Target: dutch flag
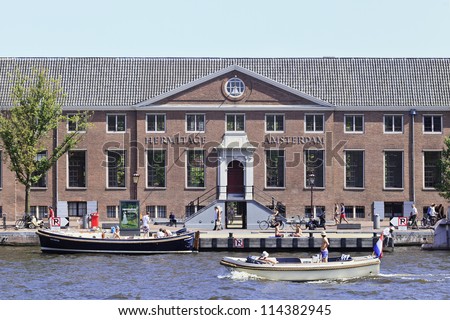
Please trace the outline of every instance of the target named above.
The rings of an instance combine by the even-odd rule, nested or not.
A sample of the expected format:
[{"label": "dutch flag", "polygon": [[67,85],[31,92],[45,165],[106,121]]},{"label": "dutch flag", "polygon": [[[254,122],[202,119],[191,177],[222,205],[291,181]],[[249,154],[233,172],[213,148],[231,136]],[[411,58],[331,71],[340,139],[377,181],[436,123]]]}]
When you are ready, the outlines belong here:
[{"label": "dutch flag", "polygon": [[382,233],[380,237],[374,246],[374,253],[377,257],[381,259],[383,255],[382,251],[383,245],[383,235]]}]

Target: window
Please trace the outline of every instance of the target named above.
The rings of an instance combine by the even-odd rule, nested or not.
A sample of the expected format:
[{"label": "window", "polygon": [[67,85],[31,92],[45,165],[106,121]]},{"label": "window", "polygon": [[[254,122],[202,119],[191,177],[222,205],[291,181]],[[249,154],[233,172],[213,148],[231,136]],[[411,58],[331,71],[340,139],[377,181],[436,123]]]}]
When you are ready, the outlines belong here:
[{"label": "window", "polygon": [[435,189],[437,184],[440,182],[441,173],[439,165],[439,161],[441,157],[441,151],[424,151],[424,188],[428,188]]},{"label": "window", "polygon": [[324,154],[324,150],[312,150],[305,150],[305,157],[304,161],[305,165],[305,186],[308,188],[312,187],[308,178],[309,174],[312,173],[314,174],[314,183],[313,187],[322,188],[325,186],[324,175],[325,177]]},{"label": "window", "polygon": [[266,187],[271,188],[285,188],[285,150],[266,150]]},{"label": "window", "polygon": [[86,188],[86,151],[68,151],[68,160],[69,164],[68,169],[68,186],[76,188]]},{"label": "window", "polygon": [[230,97],[235,98],[242,96],[245,90],[245,85],[243,81],[241,79],[237,78],[232,78],[226,82],[225,87],[226,94]]},{"label": "window", "polygon": [[404,216],[403,215],[403,202],[384,202],[384,210],[385,218],[400,217]]},{"label": "window", "polygon": [[346,150],[345,153],[346,160],[345,175],[346,180],[345,181],[345,188],[364,188],[364,151],[354,151]]},{"label": "window", "polygon": [[425,115],[427,116],[423,116],[423,129],[425,133],[441,133],[442,131],[442,118],[441,116],[437,116]]},{"label": "window", "polygon": [[148,150],[147,155],[147,159],[148,163],[147,168],[147,187],[166,187],[166,154],[165,150]]},{"label": "window", "polygon": [[126,117],[125,115],[115,114],[110,114],[112,115],[107,115],[107,131],[110,132],[125,132],[126,130]]},{"label": "window", "polygon": [[319,114],[308,114],[306,115],[305,116],[305,132],[323,132],[324,130],[324,116]]},{"label": "window", "polygon": [[166,118],[165,114],[147,114],[147,132],[165,132],[166,128]]},{"label": "window", "polygon": [[313,210],[311,210],[311,206],[305,206],[305,215],[306,217],[310,217],[314,218],[323,213],[324,211],[325,213],[325,206],[321,206],[319,205],[317,206],[313,206]]},{"label": "window", "polygon": [[245,131],[245,118],[244,114],[230,114],[226,115],[226,131]]},{"label": "window", "polygon": [[355,217],[358,218],[365,218],[365,207],[363,206],[355,206]]},{"label": "window", "polygon": [[387,133],[402,133],[403,131],[403,116],[401,115],[384,115],[384,132]]},{"label": "window", "polygon": [[362,133],[364,130],[364,119],[363,115],[345,115],[345,132],[348,133]]},{"label": "window", "polygon": [[125,175],[126,159],[124,150],[107,150],[108,172],[108,187],[110,188],[125,187],[125,183],[126,179]]},{"label": "window", "polygon": [[358,218],[365,218],[365,207],[363,206],[359,206],[345,205],[345,211],[346,217],[351,219]]},{"label": "window", "polygon": [[385,161],[384,165],[385,169],[385,188],[399,189],[403,189],[403,151],[385,151]]},{"label": "window", "polygon": [[204,150],[188,150],[187,155],[187,187],[196,188],[205,188],[205,167]]},{"label": "window", "polygon": [[166,206],[165,206],[149,205],[151,206],[146,206],[147,213],[148,211],[149,213],[149,217],[152,218],[165,218],[167,217],[167,213]]},{"label": "window", "polygon": [[118,218],[118,216],[119,206],[107,206],[107,218]]},{"label": "window", "polygon": [[190,217],[190,216],[195,214],[195,213],[205,207],[201,205],[196,205],[192,202],[187,206],[185,208],[185,215],[186,217]]},{"label": "window", "polygon": [[284,115],[280,114],[266,114],[266,132],[284,132]]},{"label": "window", "polygon": [[30,206],[30,214],[36,216],[37,219],[43,219],[47,217],[48,209],[47,211],[48,207],[46,206]]},{"label": "window", "polygon": [[186,117],[186,131],[189,132],[204,132],[205,130],[205,115],[201,114],[187,114]]},{"label": "window", "polygon": [[[43,174],[40,179],[36,182],[32,184],[32,187],[35,188],[46,188],[47,186],[47,174]],[[38,153],[35,159],[38,162],[46,158],[47,158],[47,151],[42,151]]]},{"label": "window", "polygon": [[81,217],[82,217],[87,214],[87,202],[69,202],[67,203],[68,207],[68,216]]},{"label": "window", "polygon": [[68,132],[73,132],[77,131],[81,132],[85,132],[85,129],[86,125],[84,124],[81,126],[78,120],[82,120],[75,114],[68,114],[67,116],[68,120],[67,125]]}]

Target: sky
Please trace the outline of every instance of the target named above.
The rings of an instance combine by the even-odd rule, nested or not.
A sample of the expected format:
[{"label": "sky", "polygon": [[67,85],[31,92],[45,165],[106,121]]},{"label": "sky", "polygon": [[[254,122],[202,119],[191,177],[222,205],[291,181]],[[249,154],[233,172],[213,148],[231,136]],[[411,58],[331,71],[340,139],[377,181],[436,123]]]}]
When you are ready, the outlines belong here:
[{"label": "sky", "polygon": [[205,0],[73,0],[0,0],[0,57],[257,57],[450,57],[450,0],[231,0],[225,1]]}]

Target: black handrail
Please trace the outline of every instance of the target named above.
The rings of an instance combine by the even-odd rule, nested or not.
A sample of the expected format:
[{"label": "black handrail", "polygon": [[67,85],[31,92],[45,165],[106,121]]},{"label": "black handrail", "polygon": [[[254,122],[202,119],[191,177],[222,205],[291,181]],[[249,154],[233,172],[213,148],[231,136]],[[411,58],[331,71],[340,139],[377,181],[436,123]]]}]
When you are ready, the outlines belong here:
[{"label": "black handrail", "polygon": [[[264,203],[269,203],[271,204],[265,206],[267,207],[273,210],[273,209],[277,208],[281,214],[285,215],[285,205],[280,201],[276,200],[276,198],[264,191],[254,186],[252,186],[252,191],[253,199],[259,202]],[[262,198],[262,201],[256,198],[258,197]]]}]

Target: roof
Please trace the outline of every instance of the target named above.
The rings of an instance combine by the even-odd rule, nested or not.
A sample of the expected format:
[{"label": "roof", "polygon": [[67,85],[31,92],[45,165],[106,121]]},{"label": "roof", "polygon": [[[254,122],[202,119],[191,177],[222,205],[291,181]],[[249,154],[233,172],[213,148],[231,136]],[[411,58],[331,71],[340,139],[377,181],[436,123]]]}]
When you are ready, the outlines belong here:
[{"label": "roof", "polygon": [[11,76],[16,68],[25,74],[29,74],[33,68],[46,68],[52,77],[61,77],[63,86],[67,94],[66,106],[77,107],[96,107],[133,106],[164,94],[232,66],[243,68],[277,83],[335,106],[450,106],[450,59],[443,58],[260,58],[104,58],[72,57],[74,58],[0,58],[0,106],[10,106]]}]

